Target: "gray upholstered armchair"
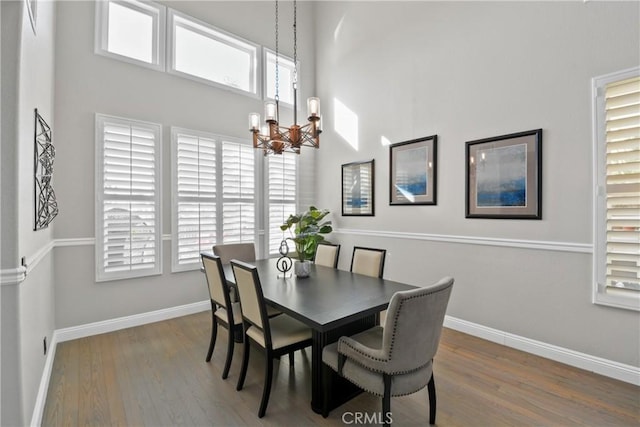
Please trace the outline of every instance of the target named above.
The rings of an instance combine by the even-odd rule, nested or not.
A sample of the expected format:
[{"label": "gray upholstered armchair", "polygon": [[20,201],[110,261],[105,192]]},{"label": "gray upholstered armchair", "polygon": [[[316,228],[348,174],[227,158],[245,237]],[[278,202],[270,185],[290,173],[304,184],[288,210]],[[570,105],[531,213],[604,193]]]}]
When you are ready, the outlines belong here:
[{"label": "gray upholstered armchair", "polygon": [[[383,397],[382,406],[385,425],[390,421],[390,397],[406,395],[416,392],[428,385],[430,409],[429,424],[435,424],[436,398],[432,363],[438,347],[445,314],[454,281],[452,277],[445,277],[432,286],[401,292],[394,294],[390,302],[384,327],[377,326],[350,337],[343,336],[336,342],[323,348],[323,363],[335,371],[367,392]],[[329,371],[325,371],[325,381],[330,378]],[[328,409],[324,407],[324,416],[328,416]]]}]

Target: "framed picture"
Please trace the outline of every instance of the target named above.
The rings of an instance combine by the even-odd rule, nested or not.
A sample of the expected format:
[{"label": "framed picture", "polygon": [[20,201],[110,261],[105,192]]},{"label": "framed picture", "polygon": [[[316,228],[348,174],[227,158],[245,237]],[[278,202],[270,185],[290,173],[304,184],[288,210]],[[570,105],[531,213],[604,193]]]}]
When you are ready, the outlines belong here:
[{"label": "framed picture", "polygon": [[31,25],[34,35],[36,34],[37,12],[37,0],[25,0],[25,5],[27,10]]},{"label": "framed picture", "polygon": [[398,143],[390,145],[390,205],[437,205],[437,134],[426,137]]},{"label": "framed picture", "polygon": [[479,140],[466,142],[466,218],[537,219],[542,218],[542,129],[528,131]]},{"label": "framed picture", "polygon": [[374,187],[375,159],[369,161],[349,163],[342,165],[342,216],[374,216]]}]

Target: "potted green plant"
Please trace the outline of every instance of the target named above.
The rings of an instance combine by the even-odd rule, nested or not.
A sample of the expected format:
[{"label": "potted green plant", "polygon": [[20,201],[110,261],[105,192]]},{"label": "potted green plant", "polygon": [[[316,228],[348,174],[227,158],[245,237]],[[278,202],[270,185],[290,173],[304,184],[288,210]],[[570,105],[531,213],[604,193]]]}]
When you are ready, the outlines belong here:
[{"label": "potted green plant", "polygon": [[314,257],[318,243],[325,241],[323,234],[332,232],[331,221],[324,219],[329,214],[329,210],[319,210],[315,206],[311,206],[308,211],[300,214],[290,215],[286,222],[280,226],[282,231],[289,230],[292,236],[286,239],[292,241],[295,245],[297,261],[294,266],[295,272],[298,277],[308,277],[310,269],[310,262]]}]

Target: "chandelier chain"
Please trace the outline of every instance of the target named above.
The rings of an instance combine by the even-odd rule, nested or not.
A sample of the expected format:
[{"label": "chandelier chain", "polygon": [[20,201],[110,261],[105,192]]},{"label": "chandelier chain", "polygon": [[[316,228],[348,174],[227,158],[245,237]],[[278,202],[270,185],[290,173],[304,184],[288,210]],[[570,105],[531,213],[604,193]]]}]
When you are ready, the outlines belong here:
[{"label": "chandelier chain", "polygon": [[294,9],[293,29],[294,43],[293,49],[294,53],[294,74],[293,79],[294,85],[297,85],[297,49],[297,4],[296,0],[293,1]]},{"label": "chandelier chain", "polygon": [[279,19],[278,0],[276,0],[275,3],[275,48],[276,52],[275,65],[275,100],[279,102]]}]

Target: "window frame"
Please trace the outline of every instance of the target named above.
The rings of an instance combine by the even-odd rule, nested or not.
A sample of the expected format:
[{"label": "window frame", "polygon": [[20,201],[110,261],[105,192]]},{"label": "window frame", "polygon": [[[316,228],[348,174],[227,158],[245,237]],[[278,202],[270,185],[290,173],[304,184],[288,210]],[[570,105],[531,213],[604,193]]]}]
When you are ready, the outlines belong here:
[{"label": "window frame", "polygon": [[608,84],[640,76],[640,66],[627,69],[592,78],[593,156],[593,228],[594,250],[593,254],[592,303],[631,310],[640,311],[640,292],[636,293],[631,292],[627,295],[622,293],[606,293],[606,264],[607,252],[606,223],[607,210],[606,203],[606,166],[607,162],[606,145],[605,90]]},{"label": "window frame", "polygon": [[[262,79],[257,77],[262,74],[263,67],[262,62],[259,57],[260,45],[250,41],[230,32],[221,29],[215,26],[173,9],[169,8],[167,22],[167,60],[166,71],[170,74],[211,86],[258,99],[261,99],[262,83]],[[238,45],[245,45],[249,46],[253,49],[252,68],[250,79],[253,90],[249,91],[190,74],[176,69],[175,64],[175,36],[176,18],[183,26],[192,31],[237,49],[246,50],[238,47]],[[208,34],[193,26],[200,26],[215,34]],[[232,39],[236,44],[230,43]],[[191,28],[188,24],[192,24]]]},{"label": "window frame", "polygon": [[[224,198],[223,188],[224,184],[223,167],[223,146],[224,142],[251,147],[251,141],[208,132],[172,126],[171,131],[171,234],[172,243],[171,270],[174,273],[197,270],[201,267],[201,262],[184,263],[180,265],[178,257],[178,198],[177,155],[177,138],[179,134],[209,139],[215,141],[216,162],[215,166],[216,182],[216,194],[215,198],[216,210],[216,240],[215,244],[224,244],[223,219],[225,201],[231,201]],[[253,199],[255,228],[252,242],[258,247],[258,242],[261,231],[259,221],[261,214],[259,201],[261,197],[259,183],[259,166],[256,150],[252,149],[254,195]]]},{"label": "window frame", "polygon": [[[166,35],[166,7],[152,1],[126,0],[104,0],[95,3],[95,26],[94,53],[103,56],[158,71],[165,71]],[[153,46],[152,63],[112,52],[108,50],[108,36],[109,4],[114,3],[151,16],[153,19]]]},{"label": "window frame", "polygon": [[[161,275],[163,270],[162,207],[162,125],[154,123],[96,113],[95,118],[95,190],[96,194],[95,209],[95,272],[96,282],[104,282],[116,280],[137,278],[157,275]],[[154,235],[154,242],[156,251],[154,268],[113,272],[105,272],[104,267],[104,203],[106,198],[103,190],[104,168],[104,146],[103,131],[106,123],[127,126],[137,126],[153,132],[155,145],[154,156],[154,167],[155,187],[154,205],[156,217]]]},{"label": "window frame", "polygon": [[[271,200],[269,189],[270,175],[270,165],[268,159],[274,157],[265,157],[263,176],[263,180],[264,184],[262,188],[264,200],[264,211],[263,218],[265,219],[264,228],[265,241],[264,242],[264,252],[266,258],[279,256],[279,253],[271,253],[270,251],[271,231],[269,221]],[[295,214],[299,212],[300,192],[300,181],[299,177],[300,159],[299,155],[291,153],[286,153],[295,159],[295,167],[296,185],[293,205]],[[285,200],[273,198],[275,204],[284,204]],[[295,248],[292,243],[289,242],[289,252],[291,253],[295,252]],[[284,238],[289,237],[288,232],[284,232]]]},{"label": "window frame", "polygon": [[178,217],[179,213],[178,172],[178,138],[181,134],[199,138],[206,138],[214,141],[216,161],[215,165],[216,183],[216,192],[212,202],[216,204],[216,243],[218,238],[219,190],[220,185],[218,181],[219,176],[220,152],[220,141],[218,135],[172,126],[171,129],[171,235],[172,245],[171,268],[171,272],[191,271],[199,268],[201,262],[186,263],[180,264],[178,255],[179,237]]}]

